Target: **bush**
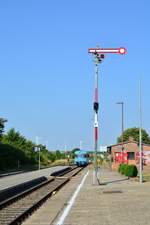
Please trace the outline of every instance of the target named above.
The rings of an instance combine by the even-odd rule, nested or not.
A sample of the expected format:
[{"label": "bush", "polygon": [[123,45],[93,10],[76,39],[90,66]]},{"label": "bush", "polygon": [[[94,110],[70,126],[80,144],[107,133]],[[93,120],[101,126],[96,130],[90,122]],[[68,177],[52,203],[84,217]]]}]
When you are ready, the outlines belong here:
[{"label": "bush", "polygon": [[125,175],[129,177],[136,177],[138,173],[137,167],[134,165],[128,165],[127,169],[126,170]]},{"label": "bush", "polygon": [[121,173],[121,169],[122,165],[121,163],[118,168],[118,172]]},{"label": "bush", "polygon": [[31,165],[35,164],[35,161],[31,161],[31,157],[30,159],[24,152],[19,149],[7,144],[1,144],[0,142],[0,171],[10,170],[11,169],[17,169],[18,167],[18,161],[20,162],[20,166]]},{"label": "bush", "polygon": [[119,172],[124,175],[130,177],[136,177],[138,173],[137,167],[134,165],[120,164],[118,169],[118,173]]},{"label": "bush", "polygon": [[122,164],[121,167],[121,174],[125,175],[127,168],[128,165],[126,164]]}]

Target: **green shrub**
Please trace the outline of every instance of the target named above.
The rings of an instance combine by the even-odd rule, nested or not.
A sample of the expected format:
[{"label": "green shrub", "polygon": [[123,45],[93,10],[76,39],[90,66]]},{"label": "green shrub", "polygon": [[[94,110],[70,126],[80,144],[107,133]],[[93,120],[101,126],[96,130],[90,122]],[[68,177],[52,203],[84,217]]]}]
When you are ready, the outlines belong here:
[{"label": "green shrub", "polygon": [[23,151],[8,144],[1,144],[0,142],[0,171],[3,171],[13,169],[17,169],[18,167],[18,161],[20,162],[20,166],[31,165],[35,164],[35,162],[30,160],[32,159],[28,157]]},{"label": "green shrub", "polygon": [[136,177],[138,173],[137,167],[134,165],[120,164],[118,168],[118,172],[119,172],[124,175],[130,177]]},{"label": "green shrub", "polygon": [[122,164],[119,164],[118,171],[120,174],[121,172],[121,170]]},{"label": "green shrub", "polygon": [[123,174],[124,175],[128,165],[126,164],[122,164],[121,167],[121,174]]},{"label": "green shrub", "polygon": [[125,172],[125,175],[129,177],[136,177],[138,173],[137,167],[134,165],[128,165],[128,166]]}]

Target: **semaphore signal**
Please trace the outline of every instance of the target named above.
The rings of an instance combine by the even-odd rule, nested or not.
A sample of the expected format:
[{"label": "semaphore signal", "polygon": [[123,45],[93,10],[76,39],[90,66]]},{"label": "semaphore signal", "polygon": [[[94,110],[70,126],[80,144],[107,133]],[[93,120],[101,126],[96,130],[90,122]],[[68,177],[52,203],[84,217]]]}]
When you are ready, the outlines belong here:
[{"label": "semaphore signal", "polygon": [[95,61],[94,59],[95,67],[95,87],[94,102],[93,107],[95,115],[94,118],[94,134],[95,138],[94,143],[94,175],[93,184],[97,185],[99,184],[98,175],[97,157],[98,143],[98,125],[99,127],[98,118],[99,103],[98,98],[98,76],[99,74],[98,69],[98,65],[102,62],[105,57],[105,54],[110,53],[123,55],[127,53],[126,48],[122,47],[118,48],[102,48],[96,47],[98,48],[90,48],[88,49],[88,53],[90,53],[94,55]]},{"label": "semaphore signal", "polygon": [[126,48],[122,47],[118,48],[89,48],[88,51],[90,53],[96,54],[103,53],[103,54],[108,53],[114,53],[121,54],[123,54],[121,55],[126,54],[127,50],[126,52]]}]

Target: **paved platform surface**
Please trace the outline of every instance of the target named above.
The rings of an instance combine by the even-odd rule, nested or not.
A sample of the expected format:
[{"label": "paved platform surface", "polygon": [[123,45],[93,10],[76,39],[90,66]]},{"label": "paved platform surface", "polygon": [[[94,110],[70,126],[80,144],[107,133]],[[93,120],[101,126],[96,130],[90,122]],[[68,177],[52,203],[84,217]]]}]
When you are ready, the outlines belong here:
[{"label": "paved platform surface", "polygon": [[49,177],[52,172],[60,170],[67,167],[68,166],[56,166],[58,167],[53,167],[45,169],[33,171],[32,172],[28,172],[20,174],[12,175],[13,176],[4,177],[0,178],[0,191],[2,190],[13,186],[24,182],[29,181],[31,180],[42,176]]},{"label": "paved platform surface", "polygon": [[66,185],[59,191],[54,195],[40,208],[30,217],[22,225],[58,225],[59,218],[60,218],[68,204],[69,201],[74,193],[81,182],[83,177],[89,169],[89,173],[72,207],[64,221],[62,225],[150,225],[150,183],[146,183],[140,184],[139,182],[130,180],[121,175],[116,172],[112,172],[107,169],[101,169],[100,176],[101,180],[101,186],[93,186],[93,170],[87,168],[76,176]]},{"label": "paved platform surface", "polygon": [[[101,180],[101,186],[93,186],[92,181],[93,173],[90,169],[89,174],[85,181],[84,185],[80,191],[73,206],[70,211],[63,224],[66,225],[150,225],[150,183],[145,183],[141,184],[138,182],[129,180],[122,176],[116,172],[112,172],[107,169],[101,169],[100,176]],[[56,220],[54,224],[58,224]]]}]

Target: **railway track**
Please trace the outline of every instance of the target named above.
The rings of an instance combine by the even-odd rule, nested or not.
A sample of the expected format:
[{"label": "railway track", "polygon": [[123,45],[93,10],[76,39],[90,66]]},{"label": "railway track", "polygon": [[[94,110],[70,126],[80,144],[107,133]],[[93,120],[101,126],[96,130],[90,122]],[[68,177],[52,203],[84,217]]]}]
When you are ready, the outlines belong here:
[{"label": "railway track", "polygon": [[41,184],[25,192],[13,197],[7,201],[0,205],[0,225],[15,225],[19,224],[43,203],[48,198],[53,194],[53,192],[59,189],[66,183],[70,180],[71,176],[72,177],[82,170],[82,168],[78,167],[74,167],[67,171],[63,171],[59,176],[53,177],[53,179],[48,180]]}]

